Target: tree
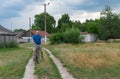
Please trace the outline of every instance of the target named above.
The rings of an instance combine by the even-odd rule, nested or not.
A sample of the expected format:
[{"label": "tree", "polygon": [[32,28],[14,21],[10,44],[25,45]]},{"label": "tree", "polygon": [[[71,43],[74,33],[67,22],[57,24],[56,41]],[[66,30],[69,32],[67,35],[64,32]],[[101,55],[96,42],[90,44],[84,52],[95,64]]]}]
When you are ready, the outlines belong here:
[{"label": "tree", "polygon": [[86,23],[82,23],[80,27],[79,28],[81,32],[86,32],[87,30]]},{"label": "tree", "polygon": [[58,21],[58,27],[57,25],[58,31],[63,32],[68,28],[72,28],[72,21],[71,23],[70,18],[68,14],[63,14],[62,16]]},{"label": "tree", "polygon": [[80,29],[82,32],[86,32],[91,33],[98,34],[98,32],[100,25],[100,20],[96,19],[96,20],[89,19],[91,20],[86,20],[86,22],[82,24],[81,23]]},{"label": "tree", "polygon": [[41,30],[41,28],[37,26],[36,27],[33,23],[32,28],[34,30]]},{"label": "tree", "polygon": [[[39,30],[45,30],[45,26],[44,22],[45,18],[45,13],[42,13],[38,15],[35,15],[35,20],[34,21],[35,23],[32,27],[32,29]],[[53,16],[52,16],[47,13],[46,14],[46,31],[50,33],[53,33],[54,31],[55,26],[56,22]]]},{"label": "tree", "polygon": [[98,20],[90,20],[86,21],[86,31],[90,33],[98,34],[98,31],[100,23]]},{"label": "tree", "polygon": [[105,8],[101,13],[102,17],[100,18],[101,22],[101,26],[99,30],[99,35],[100,39],[105,40],[111,39],[120,38],[120,16],[118,14],[112,13],[111,7],[110,6],[106,6]]},{"label": "tree", "polygon": [[21,28],[19,29],[15,29],[14,32],[25,32],[26,30]]},{"label": "tree", "polygon": [[73,27],[77,29],[80,29],[81,25],[81,22],[80,21],[77,21],[73,22]]}]

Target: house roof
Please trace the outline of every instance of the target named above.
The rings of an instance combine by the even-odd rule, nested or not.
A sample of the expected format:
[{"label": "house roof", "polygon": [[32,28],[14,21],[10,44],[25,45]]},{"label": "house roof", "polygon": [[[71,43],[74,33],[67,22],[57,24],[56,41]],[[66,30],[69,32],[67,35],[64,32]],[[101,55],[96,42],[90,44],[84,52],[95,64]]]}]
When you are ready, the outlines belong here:
[{"label": "house roof", "polygon": [[15,32],[15,35],[20,38],[22,36],[23,32]]},{"label": "house roof", "polygon": [[0,25],[0,35],[13,35],[15,34],[11,31]]},{"label": "house roof", "polygon": [[44,38],[45,34],[47,37],[50,37],[50,34],[48,32],[37,30],[31,30],[31,33],[34,34],[35,34],[36,31],[39,31],[39,35],[40,33]]},{"label": "house roof", "polygon": [[83,35],[88,35],[88,34],[92,35],[96,35],[94,33],[82,32],[79,33]]},{"label": "house roof", "polygon": [[32,36],[33,35],[34,35],[36,31],[39,31],[39,34],[43,36],[44,38],[46,33],[47,38],[48,37],[50,37],[50,34],[44,31],[36,30],[29,30],[25,32],[22,34],[22,37],[30,37],[30,31]]},{"label": "house roof", "polygon": [[81,32],[79,33],[83,35],[90,34],[88,32]]}]

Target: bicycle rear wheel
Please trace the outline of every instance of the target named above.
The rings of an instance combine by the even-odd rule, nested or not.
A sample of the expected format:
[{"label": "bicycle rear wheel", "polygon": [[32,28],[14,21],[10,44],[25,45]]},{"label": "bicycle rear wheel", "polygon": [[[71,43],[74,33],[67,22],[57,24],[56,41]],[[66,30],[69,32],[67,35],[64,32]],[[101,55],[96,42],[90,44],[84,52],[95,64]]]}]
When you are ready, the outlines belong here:
[{"label": "bicycle rear wheel", "polygon": [[37,52],[35,58],[35,63],[38,64],[40,63],[40,55],[38,51]]}]

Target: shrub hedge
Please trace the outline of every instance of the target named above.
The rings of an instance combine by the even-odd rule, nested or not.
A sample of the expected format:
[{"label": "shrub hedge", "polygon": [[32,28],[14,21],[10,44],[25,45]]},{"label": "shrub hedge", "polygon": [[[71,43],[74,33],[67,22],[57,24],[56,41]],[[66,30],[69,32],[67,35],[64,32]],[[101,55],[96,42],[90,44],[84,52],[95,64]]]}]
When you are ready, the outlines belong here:
[{"label": "shrub hedge", "polygon": [[56,33],[51,36],[50,39],[51,44],[60,43],[80,43],[82,39],[80,33],[81,32],[77,29],[70,29],[66,31],[61,33]]}]

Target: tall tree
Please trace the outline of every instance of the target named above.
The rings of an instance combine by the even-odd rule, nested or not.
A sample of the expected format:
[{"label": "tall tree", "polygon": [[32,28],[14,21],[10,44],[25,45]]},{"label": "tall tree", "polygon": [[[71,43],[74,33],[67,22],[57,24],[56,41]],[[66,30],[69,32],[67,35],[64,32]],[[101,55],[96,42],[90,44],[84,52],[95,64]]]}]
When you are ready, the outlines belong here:
[{"label": "tall tree", "polygon": [[120,16],[117,14],[113,13],[111,7],[110,6],[106,6],[105,8],[101,13],[102,17],[101,18],[101,26],[99,30],[99,35],[100,39],[107,40],[109,39],[120,38]]},{"label": "tall tree", "polygon": [[[45,23],[44,25],[45,21],[44,23],[45,17],[45,13],[42,13],[38,15],[35,15],[35,18],[34,23],[35,23],[32,27],[32,29],[39,30],[45,30]],[[47,13],[46,14],[46,31],[50,33],[53,33],[54,31],[55,26],[56,22],[54,18],[54,17]]]},{"label": "tall tree", "polygon": [[78,28],[79,30],[81,26],[81,22],[79,21],[75,21],[74,23],[73,21],[73,26],[71,26],[77,29]]},{"label": "tall tree", "polygon": [[98,34],[99,22],[98,20],[87,20],[86,23],[86,31],[90,33]]},{"label": "tall tree", "polygon": [[80,29],[82,32],[86,32],[91,33],[98,34],[98,32],[100,25],[100,20],[98,19],[94,20],[90,19],[91,20],[86,20],[86,22],[82,23],[80,27]]},{"label": "tall tree", "polygon": [[72,26],[72,21],[71,23],[70,18],[68,14],[63,14],[62,16],[58,21],[58,26],[57,27],[60,32],[63,31],[65,31],[67,28],[71,28]]}]

